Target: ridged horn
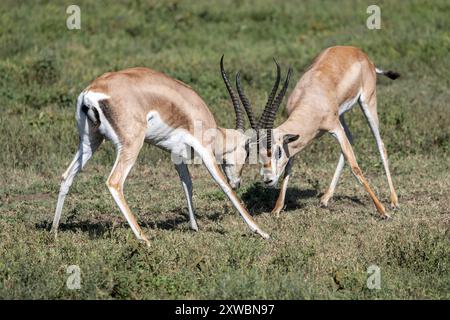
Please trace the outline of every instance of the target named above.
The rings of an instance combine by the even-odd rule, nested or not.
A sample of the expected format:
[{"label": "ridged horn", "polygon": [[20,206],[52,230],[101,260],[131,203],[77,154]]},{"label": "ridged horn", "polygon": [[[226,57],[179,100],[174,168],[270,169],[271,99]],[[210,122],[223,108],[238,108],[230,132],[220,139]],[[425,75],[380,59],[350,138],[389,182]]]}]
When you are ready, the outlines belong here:
[{"label": "ridged horn", "polygon": [[234,92],[227,75],[224,69],[223,64],[224,55],[222,55],[220,62],[221,74],[226,87],[230,97],[235,111],[236,119],[236,129],[239,130],[244,130],[244,121],[241,107],[240,106],[239,100],[235,93]]},{"label": "ridged horn", "polygon": [[272,106],[274,98],[278,89],[280,81],[281,76],[280,73],[280,67],[275,58],[273,58],[274,62],[275,62],[277,71],[275,83],[274,84],[271,92],[269,96],[263,112],[258,123],[258,128],[265,128],[267,125],[267,116]]},{"label": "ridged horn", "polygon": [[238,93],[240,99],[243,105],[246,112],[252,129],[256,130],[258,129],[252,107],[249,101],[245,95],[243,90],[241,86],[240,76],[240,72],[238,72],[236,76],[236,86]]},{"label": "ridged horn", "polygon": [[281,90],[276,97],[270,109],[268,110],[267,115],[264,122],[265,124],[265,128],[263,129],[267,129],[267,148],[268,154],[271,150],[272,140],[272,131],[276,115],[276,114],[283,99],[287,90],[289,83],[289,81],[293,71],[292,68],[289,68],[284,84]]}]

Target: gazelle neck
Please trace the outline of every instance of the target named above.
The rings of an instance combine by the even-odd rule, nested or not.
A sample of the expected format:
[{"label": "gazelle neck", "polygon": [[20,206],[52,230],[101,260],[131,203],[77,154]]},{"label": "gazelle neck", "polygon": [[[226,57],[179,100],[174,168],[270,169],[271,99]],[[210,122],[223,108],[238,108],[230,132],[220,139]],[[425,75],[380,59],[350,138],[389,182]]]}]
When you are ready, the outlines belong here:
[{"label": "gazelle neck", "polygon": [[313,117],[306,106],[304,108],[298,107],[289,116],[287,120],[274,130],[274,136],[282,136],[288,134],[292,134],[299,135],[299,138],[295,141],[289,144],[289,152],[292,157],[306,147],[317,137],[322,133],[318,125],[318,121]]}]

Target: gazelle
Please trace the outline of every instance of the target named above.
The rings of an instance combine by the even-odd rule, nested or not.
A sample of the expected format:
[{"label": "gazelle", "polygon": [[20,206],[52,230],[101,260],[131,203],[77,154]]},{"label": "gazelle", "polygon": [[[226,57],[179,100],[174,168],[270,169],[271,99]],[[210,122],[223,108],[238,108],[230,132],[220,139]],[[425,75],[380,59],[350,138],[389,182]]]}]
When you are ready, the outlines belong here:
[{"label": "gazelle", "polygon": [[[269,186],[275,186],[283,173],[280,193],[275,206],[272,212],[277,214],[283,209],[286,192],[294,156],[324,133],[329,132],[336,138],[341,148],[341,153],[336,170],[329,187],[321,199],[321,205],[326,206],[333,195],[346,158],[354,175],[367,191],[374,203],[378,212],[383,218],[389,217],[384,208],[369,185],[357,163],[351,144],[351,135],[343,116],[358,101],[375,138],[389,184],[391,207],[398,207],[398,198],[392,182],[386,150],[381,139],[377,111],[376,84],[376,74],[382,74],[392,79],[396,79],[400,75],[391,71],[384,71],[375,67],[366,54],[357,48],[348,46],[338,46],[328,48],[318,55],[299,81],[288,99],[286,110],[288,115],[287,120],[274,130],[273,125],[279,104],[267,104],[256,129],[266,131],[266,143],[260,143],[259,158],[262,165],[261,173],[265,184]],[[246,110],[250,112],[249,117],[254,119],[251,107],[237,79],[238,91]],[[277,89],[280,77],[280,71],[277,64],[277,78],[270,97],[274,95]],[[292,71],[290,68],[282,91],[286,89]]]},{"label": "gazelle", "polygon": [[[202,160],[212,177],[229,198],[251,230],[266,238],[270,237],[259,228],[240,201],[216,163],[216,157],[222,158],[225,172],[229,180],[238,187],[242,165],[234,165],[233,158],[246,158],[248,138],[243,132],[243,117],[237,97],[231,95],[236,113],[236,130],[230,130],[217,127],[214,117],[201,97],[189,86],[160,72],[145,68],[133,68],[120,71],[107,73],[94,80],[78,97],[76,111],[76,118],[79,134],[79,148],[73,160],[63,175],[52,227],[52,231],[56,234],[64,201],[75,176],[84,166],[105,138],[113,142],[117,152],[117,158],[107,181],[107,185],[113,197],[137,238],[149,244],[148,240],[143,233],[124,198],[123,187],[126,178],[136,160],[145,141],[172,153],[176,170],[180,178],[187,200],[191,229],[198,230],[192,202],[192,183],[185,160],[190,158],[189,150],[194,150]],[[216,133],[197,137],[194,133],[195,126],[201,126],[203,130]],[[225,83],[230,86],[221,60],[221,70]]]}]

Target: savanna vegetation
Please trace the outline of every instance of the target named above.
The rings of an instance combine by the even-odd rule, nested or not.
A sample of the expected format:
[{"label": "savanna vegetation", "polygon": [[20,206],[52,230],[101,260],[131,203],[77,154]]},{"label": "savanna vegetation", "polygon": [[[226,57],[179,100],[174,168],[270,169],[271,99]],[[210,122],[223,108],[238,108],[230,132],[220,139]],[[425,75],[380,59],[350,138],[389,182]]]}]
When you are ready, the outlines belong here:
[{"label": "savanna vegetation", "polygon": [[[81,9],[81,30],[68,30],[66,25],[68,1],[23,1],[1,0],[0,8],[0,298],[163,299],[267,299],[450,299],[450,243],[449,239],[450,195],[449,145],[450,135],[450,66],[449,1],[376,1],[381,9],[381,30],[369,30],[366,25],[368,1],[353,0],[342,1],[198,1],[75,1]],[[149,248],[137,241],[106,188],[105,182],[115,159],[113,145],[105,143],[77,178],[66,201],[58,240],[49,234],[60,178],[77,148],[77,132],[74,117],[77,94],[96,77],[105,72],[133,66],[147,66],[164,72],[189,84],[204,98],[221,126],[232,127],[234,122],[232,108],[219,73],[219,58],[224,53],[230,74],[242,69],[246,90],[257,111],[261,111],[274,77],[272,57],[276,56],[285,71],[289,64],[295,69],[291,89],[313,57],[326,47],[340,44],[361,47],[377,65],[400,72],[402,77],[395,81],[380,77],[378,85],[378,105],[382,136],[388,150],[392,175],[399,195],[400,209],[390,212],[394,219],[381,222],[369,197],[346,168],[329,208],[319,208],[319,198],[330,182],[339,156],[339,147],[332,137],[324,136],[296,158],[287,198],[287,208],[278,217],[270,214],[278,190],[262,188],[257,166],[247,166],[239,195],[262,228],[272,235],[268,241],[251,234],[230,203],[202,166],[190,166],[194,184],[194,200],[200,231],[196,233],[189,229],[185,199],[169,155],[153,147],[145,146],[126,184],[125,192],[129,203],[153,244]],[[389,191],[375,143],[362,112],[356,106],[346,118],[355,138],[355,151],[362,170],[387,208]],[[79,265],[81,272],[81,289],[69,290],[66,285],[68,265]],[[381,272],[381,290],[367,289],[367,267],[377,265]],[[277,124],[286,117],[280,112]]]}]

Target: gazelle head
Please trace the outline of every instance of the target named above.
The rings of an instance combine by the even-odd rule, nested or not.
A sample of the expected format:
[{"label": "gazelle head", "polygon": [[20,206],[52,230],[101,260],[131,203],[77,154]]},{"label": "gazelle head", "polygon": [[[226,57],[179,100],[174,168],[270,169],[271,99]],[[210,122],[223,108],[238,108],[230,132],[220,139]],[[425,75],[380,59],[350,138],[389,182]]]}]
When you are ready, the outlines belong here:
[{"label": "gazelle head", "polygon": [[220,143],[221,151],[216,150],[216,158],[219,158],[222,169],[231,187],[235,190],[240,187],[243,168],[247,160],[249,153],[249,142],[252,139],[240,130],[228,129],[220,129],[222,139],[216,139],[216,143]]},{"label": "gazelle head", "polygon": [[276,185],[290,159],[288,144],[299,139],[298,135],[285,134],[281,130],[273,129],[276,114],[286,92],[292,72],[292,68],[289,68],[285,81],[278,95],[276,95],[280,81],[280,66],[274,58],[277,70],[277,76],[273,87],[266,104],[263,112],[257,124],[256,122],[250,102],[246,97],[240,83],[240,74],[238,73],[236,79],[236,84],[239,95],[249,118],[252,127],[256,132],[256,140],[258,148],[258,160],[261,165],[261,175],[266,186],[272,187]]},{"label": "gazelle head", "polygon": [[277,129],[272,129],[271,143],[267,142],[267,143],[263,141],[269,138],[266,135],[260,138],[261,140],[260,145],[267,145],[267,147],[260,147],[259,152],[259,161],[261,165],[261,170],[260,172],[263,177],[264,184],[269,187],[274,187],[283,173],[290,159],[290,153],[288,144],[298,139],[299,135],[286,134]]}]

